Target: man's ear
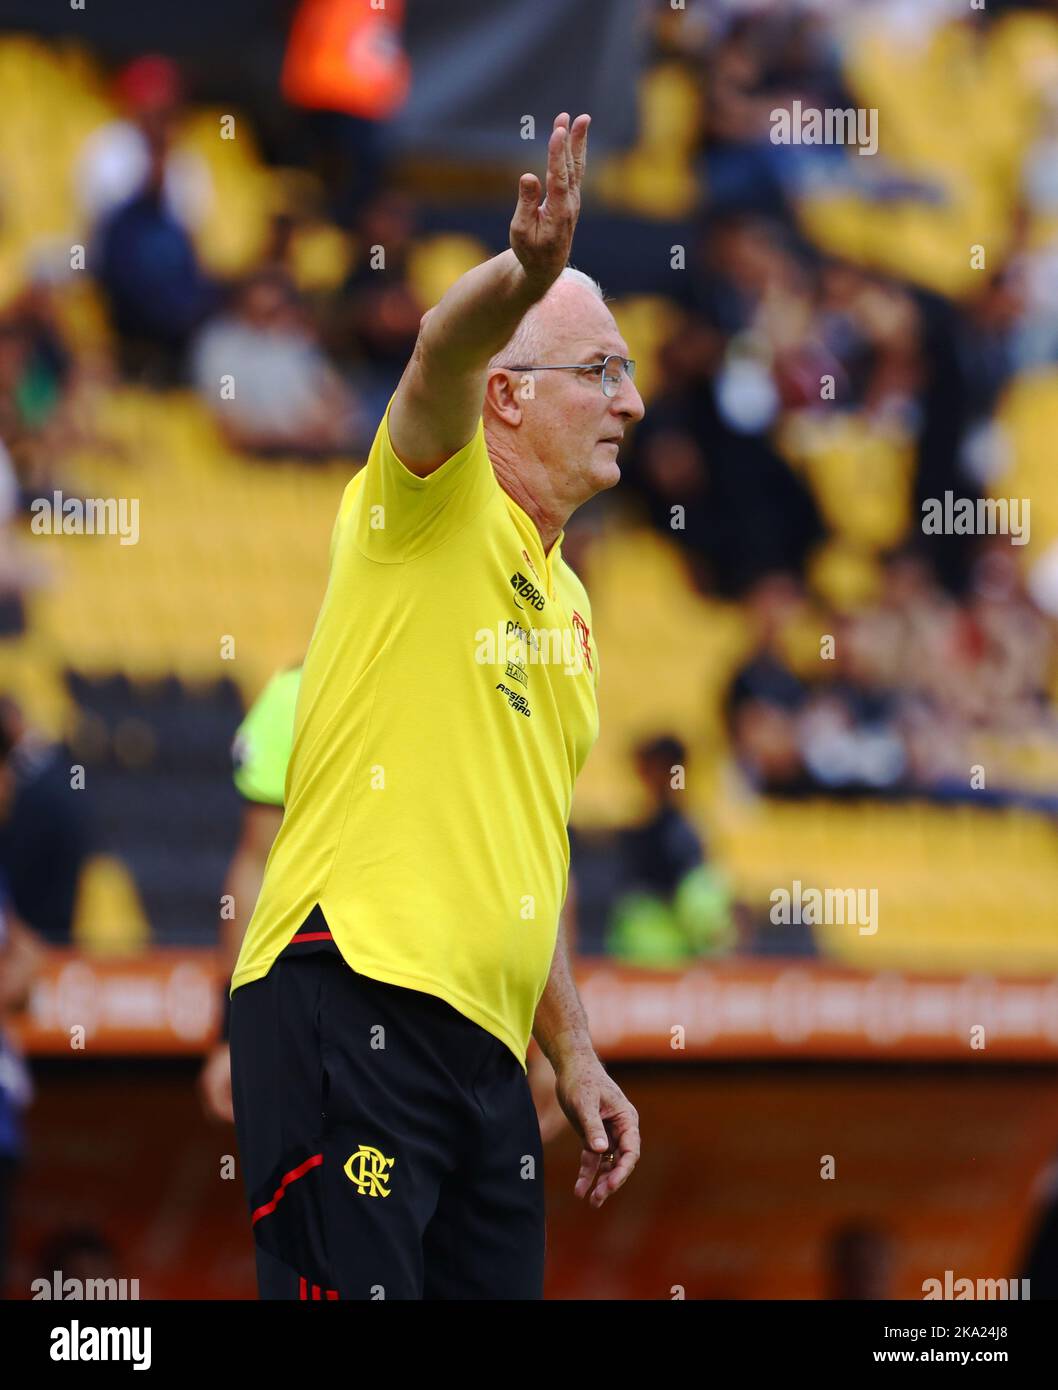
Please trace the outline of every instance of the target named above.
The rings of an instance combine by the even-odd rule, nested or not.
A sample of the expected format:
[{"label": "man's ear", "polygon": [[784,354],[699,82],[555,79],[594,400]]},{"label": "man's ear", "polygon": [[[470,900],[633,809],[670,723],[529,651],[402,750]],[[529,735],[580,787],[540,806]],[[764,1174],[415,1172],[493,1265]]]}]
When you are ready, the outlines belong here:
[{"label": "man's ear", "polygon": [[511,427],[517,427],[522,423],[525,396],[524,391],[533,389],[533,379],[529,373],[522,374],[496,369],[487,377],[485,397],[494,413]]}]

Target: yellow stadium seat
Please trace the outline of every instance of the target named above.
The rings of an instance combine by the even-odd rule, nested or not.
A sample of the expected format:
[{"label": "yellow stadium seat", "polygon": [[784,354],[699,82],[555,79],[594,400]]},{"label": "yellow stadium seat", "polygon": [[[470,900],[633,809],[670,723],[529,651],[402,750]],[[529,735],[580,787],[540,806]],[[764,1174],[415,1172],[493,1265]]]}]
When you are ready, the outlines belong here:
[{"label": "yellow stadium seat", "polygon": [[118,955],[141,950],[150,944],[151,932],[138,892],[127,868],[122,861],[110,856],[99,855],[90,859],[82,871],[75,904],[73,931],[73,942],[85,951],[99,955]]}]

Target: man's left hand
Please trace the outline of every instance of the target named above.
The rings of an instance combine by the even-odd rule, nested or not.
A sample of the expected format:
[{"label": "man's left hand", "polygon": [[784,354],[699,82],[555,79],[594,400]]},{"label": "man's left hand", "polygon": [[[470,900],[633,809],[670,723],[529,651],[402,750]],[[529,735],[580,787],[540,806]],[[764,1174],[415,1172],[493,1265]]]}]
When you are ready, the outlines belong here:
[{"label": "man's left hand", "polygon": [[605,1070],[595,1053],[577,1056],[562,1064],[556,1072],[556,1094],[566,1116],[584,1143],[579,1174],[574,1189],[575,1196],[582,1199],[590,1193],[591,1206],[599,1208],[630,1176],[640,1156],[639,1116],[635,1109]]}]

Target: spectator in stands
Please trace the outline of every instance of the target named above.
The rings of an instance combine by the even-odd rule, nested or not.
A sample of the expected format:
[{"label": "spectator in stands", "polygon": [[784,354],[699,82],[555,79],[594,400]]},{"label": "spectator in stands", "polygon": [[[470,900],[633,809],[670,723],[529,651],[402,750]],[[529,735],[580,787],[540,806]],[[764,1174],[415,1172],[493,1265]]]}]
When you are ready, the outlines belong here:
[{"label": "spectator in stands", "polygon": [[825,533],[811,489],[793,472],[771,440],[783,404],[776,364],[800,342],[801,325],[811,314],[810,281],[773,224],[734,215],[705,228],[701,256],[682,291],[686,312],[698,326],[689,349],[680,343],[686,323],[679,323],[659,354],[663,391],[634,437],[628,472],[645,496],[653,523],[685,551],[693,578],[703,591],[737,599],[765,575],[781,571],[802,573],[813,548]]},{"label": "spectator in stands", "polygon": [[219,304],[219,289],[200,268],[195,247],[185,226],[171,210],[165,186],[170,136],[166,127],[151,132],[148,144],[149,163],[141,189],[102,221],[93,249],[93,267],[109,302],[113,323],[121,336],[122,364],[127,376],[141,376],[154,384],[167,385],[180,382],[184,355],[191,336]]},{"label": "spectator in stands", "polygon": [[798,718],[809,697],[809,687],[790,669],[783,645],[786,629],[804,598],[794,576],[773,574],[756,584],[746,599],[745,608],[754,636],[754,645],[743,665],[733,676],[725,701],[725,713],[734,752],[743,774],[760,794],[790,797],[808,795],[815,785],[805,766],[799,736]]},{"label": "spectator in stands", "polygon": [[69,354],[55,320],[54,307],[46,285],[37,283],[30,286],[0,322],[0,431],[12,449],[18,450],[21,443],[41,431],[56,412],[69,378],[71,363]]},{"label": "spectator in stands", "polygon": [[414,348],[422,316],[429,306],[422,302],[409,281],[408,268],[415,230],[414,208],[407,196],[395,191],[383,191],[368,203],[355,223],[358,246],[358,262],[343,287],[334,322],[334,348],[343,363],[349,362],[350,378],[364,406],[364,415],[371,420],[382,415]]},{"label": "spectator in stands", "polygon": [[350,448],[361,429],[358,405],[321,349],[291,283],[283,272],[273,269],[252,274],[236,291],[231,312],[209,323],[192,346],[191,367],[194,384],[233,446],[263,454],[290,453],[326,455]]},{"label": "spectator in stands", "polygon": [[4,1020],[25,1008],[33,980],[39,969],[44,954],[36,937],[8,913],[4,904],[0,901],[0,1297],[4,1290],[10,1246],[13,1190],[24,1152],[21,1112],[32,1099],[32,1085],[27,1067],[9,1035],[4,1031]]},{"label": "spectator in stands", "polygon": [[[28,1071],[4,1027],[6,1019],[24,1007],[33,981],[42,963],[43,953],[39,939],[17,919],[12,911],[3,875],[0,871],[0,1298],[4,1290],[10,1241],[13,1190],[23,1152],[20,1112],[30,1102],[32,1090]],[[0,725],[0,821],[13,798],[15,778],[11,762],[12,747],[8,733]]]},{"label": "spectator in stands", "polygon": [[707,49],[705,85],[710,97],[706,110],[707,152],[702,173],[716,205],[769,210],[784,207],[786,198],[806,179],[840,179],[844,163],[831,145],[776,147],[769,138],[772,111],[799,98],[805,106],[821,108],[855,106],[855,100],[847,90],[831,28],[822,15],[806,13],[802,7],[767,7],[762,13],[746,13],[747,7],[728,6],[715,31],[715,42]]},{"label": "spectator in stands", "polygon": [[178,67],[171,59],[158,55],[142,55],[121,70],[115,83],[115,94],[125,114],[92,131],[84,143],[75,171],[75,185],[79,202],[92,228],[126,203],[144,193],[150,181],[155,150],[162,148],[161,201],[167,214],[189,231],[200,225],[212,194],[208,167],[199,155],[173,148],[174,135],[178,134],[184,99],[183,83]]},{"label": "spectator in stands", "polygon": [[293,17],[281,77],[283,99],[306,112],[303,130],[308,155],[316,163],[329,192],[337,220],[348,223],[356,209],[375,194],[385,173],[381,137],[383,124],[403,106],[410,88],[411,71],[403,40],[405,0],[389,0],[388,5],[365,4],[358,0],[300,0]]},{"label": "spectator in stands", "polygon": [[635,750],[636,769],[648,799],[648,815],[642,823],[626,828],[619,834],[615,859],[620,891],[613,907],[607,946],[611,954],[632,963],[665,967],[684,963],[697,956],[724,954],[735,941],[730,896],[719,872],[707,863],[703,843],[695,827],[677,803],[677,792],[686,786],[687,751],[680,739],[666,735],[640,743]]},{"label": "spectator in stands", "polygon": [[0,735],[9,747],[10,795],[6,805],[0,805],[0,873],[5,877],[12,907],[25,924],[51,944],[66,944],[70,941],[79,875],[91,847],[85,799],[88,792],[71,788],[70,761],[62,746],[48,743],[29,727],[17,703],[9,697],[0,695]]},{"label": "spectator in stands", "polygon": [[825,679],[814,687],[798,718],[799,741],[805,765],[820,790],[849,794],[865,795],[897,789],[903,782],[907,760],[898,725],[900,695],[882,677],[887,652],[874,639],[874,628],[856,615],[842,615],[833,618],[834,658],[825,664]]}]

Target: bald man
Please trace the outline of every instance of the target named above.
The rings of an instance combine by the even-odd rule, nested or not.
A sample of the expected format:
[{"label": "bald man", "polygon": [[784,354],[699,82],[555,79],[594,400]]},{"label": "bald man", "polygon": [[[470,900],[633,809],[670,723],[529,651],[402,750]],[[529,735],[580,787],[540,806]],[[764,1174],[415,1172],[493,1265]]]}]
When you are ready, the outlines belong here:
[{"label": "bald man", "polygon": [[586,590],[561,557],[563,527],[577,507],[619,480],[618,453],[624,430],[644,413],[626,346],[596,284],[567,266],[579,210],[590,117],[560,114],[549,137],[545,197],[534,174],[522,175],[507,251],[466,273],[424,317],[414,352],[381,422],[366,465],[345,491],[332,537],[330,579],[304,665],[281,823],[233,976],[231,1006],[232,1095],[263,1298],[541,1298],[545,1240],[541,1136],[526,1076],[526,1050],[533,1035],[554,1068],[559,1102],[584,1145],[575,1193],[598,1208],[627,1180],[639,1157],[638,1115],[595,1056],[558,923],[569,875],[568,820],[574,784],[598,731],[598,660]]}]

